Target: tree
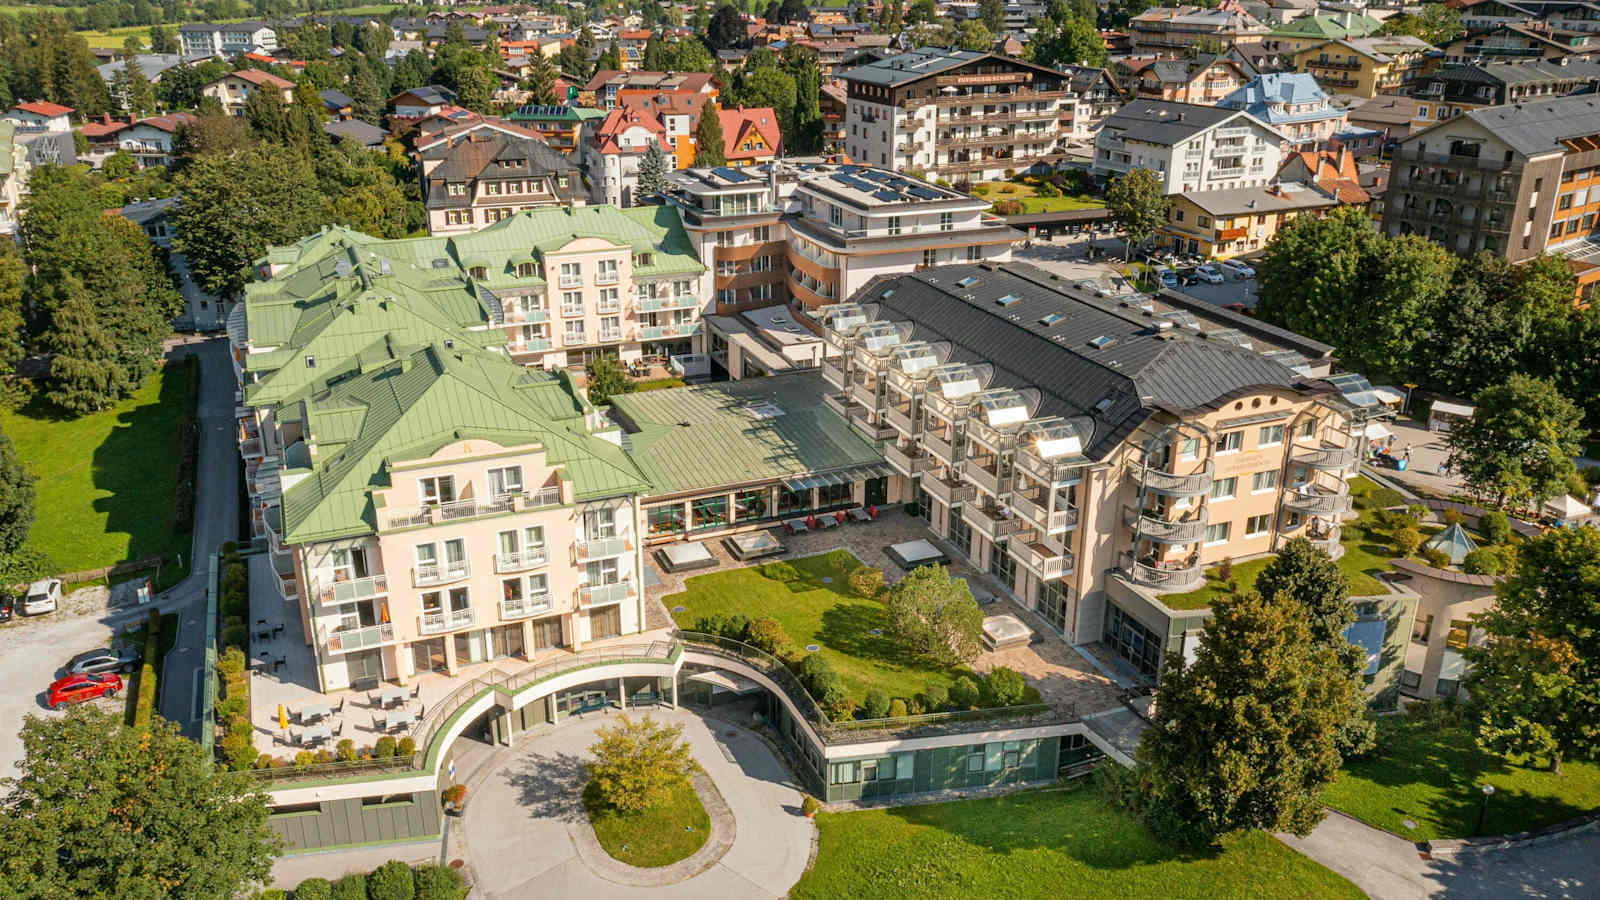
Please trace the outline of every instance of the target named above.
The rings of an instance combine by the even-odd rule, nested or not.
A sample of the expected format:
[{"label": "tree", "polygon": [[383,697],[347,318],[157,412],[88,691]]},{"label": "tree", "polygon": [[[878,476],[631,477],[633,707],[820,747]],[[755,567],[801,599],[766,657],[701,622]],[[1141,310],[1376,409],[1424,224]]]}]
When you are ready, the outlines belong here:
[{"label": "tree", "polygon": [[541,53],[535,53],[531,61],[532,70],[526,81],[525,87],[533,94],[529,102],[540,105],[554,105],[566,102],[566,97],[557,97],[555,87],[559,73],[550,59]]},{"label": "tree", "polygon": [[905,12],[905,21],[909,24],[935,24],[938,20],[938,9],[935,0],[912,0]]},{"label": "tree", "polygon": [[613,38],[603,53],[597,58],[594,68],[594,72],[620,70],[622,66],[620,48],[617,40]]},{"label": "tree", "polygon": [[614,395],[634,392],[635,385],[615,354],[602,354],[591,361],[586,368],[586,375],[588,394],[591,403],[598,405],[607,404]]},{"label": "tree", "polygon": [[13,374],[17,364],[26,354],[27,328],[24,316],[24,291],[28,270],[19,250],[13,241],[2,241],[0,245],[0,377]]},{"label": "tree", "polygon": [[191,109],[199,104],[202,90],[206,83],[197,67],[193,65],[176,65],[163,72],[160,83],[155,88],[158,99],[170,108]]},{"label": "tree", "polygon": [[757,70],[744,78],[737,101],[738,105],[745,108],[757,108],[768,107],[773,109],[783,139],[787,140],[788,136],[793,133],[793,117],[797,90],[795,78],[781,68],[770,67]]},{"label": "tree", "polygon": [[747,32],[744,18],[732,4],[724,3],[719,6],[711,17],[704,34],[708,46],[713,50],[732,49],[747,45]]},{"label": "tree", "polygon": [[183,737],[175,725],[162,721],[139,729],[124,725],[113,715],[86,705],[57,718],[26,717],[22,729],[23,756],[18,777],[5,780],[6,795],[0,809],[0,866],[9,890],[20,896],[135,897],[228,897],[244,893],[248,885],[267,881],[278,839],[268,824],[267,798],[246,775],[215,772],[200,745]]},{"label": "tree", "polygon": [[952,579],[944,566],[933,565],[915,569],[888,590],[885,600],[889,631],[907,649],[936,663],[951,665],[971,661],[981,649],[983,615],[964,579]]},{"label": "tree", "polygon": [[326,120],[326,108],[314,84],[307,79],[297,84],[293,93],[293,102],[286,111],[286,134],[288,143],[296,148],[314,153],[330,141],[322,126]]},{"label": "tree", "polygon": [[1600,752],[1600,603],[1600,532],[1586,528],[1554,530],[1520,543],[1516,570],[1497,586],[1495,605],[1474,619],[1489,639],[1480,643],[1470,640],[1464,654],[1471,666],[1465,683],[1479,717],[1478,742],[1485,749],[1520,765],[1544,759],[1558,772],[1563,758],[1595,758]]},{"label": "tree", "polygon": [[480,66],[470,66],[457,70],[452,80],[459,104],[476,112],[487,113],[493,111],[493,95],[497,85],[495,77],[488,68]]},{"label": "tree", "polygon": [[1324,815],[1319,796],[1337,773],[1342,761],[1335,742],[1357,688],[1341,669],[1332,650],[1314,645],[1310,629],[1296,601],[1286,592],[1269,597],[1251,593],[1226,596],[1214,602],[1192,664],[1179,653],[1169,653],[1156,695],[1156,723],[1143,736],[1137,757],[1150,787],[1146,817],[1157,834],[1176,842],[1210,844],[1229,832],[1255,828],[1306,835]]},{"label": "tree", "polygon": [[242,117],[232,116],[220,113],[203,114],[179,126],[174,137],[174,173],[181,173],[188,165],[201,156],[231,156],[247,149],[255,144],[255,137]]},{"label": "tree", "polygon": [[664,191],[666,186],[666,177],[669,166],[667,159],[658,142],[651,140],[639,165],[637,176],[638,182],[637,196],[641,196]]},{"label": "tree", "polygon": [[288,144],[290,139],[290,128],[288,110],[280,91],[261,89],[253,91],[244,104],[243,115],[256,135],[265,140],[280,144]]},{"label": "tree", "polygon": [[1254,589],[1264,596],[1288,595],[1297,603],[1309,629],[1314,647],[1332,650],[1356,687],[1337,741],[1339,752],[1347,758],[1370,751],[1376,742],[1375,724],[1368,718],[1362,689],[1366,660],[1363,650],[1347,638],[1346,631],[1356,621],[1355,610],[1349,599],[1350,584],[1330,555],[1301,536],[1286,543],[1275,558],[1257,576]]},{"label": "tree", "polygon": [[1106,204],[1113,222],[1123,231],[1130,260],[1136,247],[1142,247],[1166,220],[1171,201],[1165,193],[1161,177],[1149,169],[1137,168],[1113,180],[1106,191]]},{"label": "tree", "polygon": [[1093,19],[1080,17],[1072,13],[1064,4],[1056,3],[1051,6],[1044,17],[1039,20],[1038,30],[1028,47],[1034,62],[1049,66],[1062,66],[1082,64],[1093,66],[1104,66],[1107,56],[1103,41],[1095,29]]},{"label": "tree", "polygon": [[426,85],[433,80],[433,66],[428,56],[422,50],[412,49],[396,63],[390,89],[394,94]]},{"label": "tree", "polygon": [[726,165],[726,160],[723,132],[720,123],[719,110],[715,102],[707,102],[702,109],[695,136],[696,149],[693,164],[698,167]]},{"label": "tree", "polygon": [[384,238],[402,238],[409,232],[406,195],[378,155],[347,138],[343,138],[316,156],[314,166],[322,208],[320,220],[327,223],[344,225],[361,232]]},{"label": "tree", "polygon": [[351,77],[350,88],[350,97],[354,101],[352,110],[354,117],[370,124],[380,123],[386,104],[385,92],[377,74],[371,66],[360,65]]},{"label": "tree", "polygon": [[1419,14],[1401,13],[1385,21],[1376,34],[1383,36],[1413,36],[1435,46],[1442,46],[1464,33],[1460,11],[1442,3],[1424,3]]},{"label": "tree", "polygon": [[265,145],[250,148],[227,158],[215,155],[199,156],[175,181],[184,202],[177,206],[175,248],[185,254],[192,274],[204,290],[222,297],[235,297],[249,278],[251,265],[269,246],[294,242],[322,224],[315,181],[309,163],[298,155]]},{"label": "tree", "polygon": [[956,45],[961,49],[976,51],[988,51],[995,43],[994,35],[981,20],[969,20],[961,23],[957,27]]},{"label": "tree", "polygon": [[34,477],[17,455],[9,436],[0,430],[0,559],[8,559],[22,549],[34,519],[35,485]]},{"label": "tree", "polygon": [[176,33],[171,27],[156,24],[150,26],[149,33],[150,52],[154,54],[172,55],[179,53],[180,49]]},{"label": "tree", "polygon": [[1425,326],[1413,352],[1417,363],[1411,372],[1414,381],[1441,391],[1465,396],[1473,394],[1511,371],[1534,373],[1548,368],[1543,358],[1554,336],[1565,327],[1575,293],[1575,277],[1563,258],[1546,255],[1514,265],[1505,258],[1485,251],[1457,263],[1449,289],[1435,296],[1433,309],[1425,311]]},{"label": "tree", "polygon": [[111,98],[119,109],[136,116],[145,116],[155,110],[156,98],[154,89],[139,66],[130,58],[115,73],[110,86]]},{"label": "tree", "polygon": [[1502,384],[1482,390],[1474,398],[1475,412],[1468,420],[1455,426],[1447,437],[1448,465],[1459,472],[1470,491],[1502,508],[1508,502],[1536,504],[1565,492],[1570,477],[1577,472],[1573,457],[1579,454],[1586,433],[1582,425],[1583,413],[1549,381],[1522,375],[1513,375]]},{"label": "tree", "polygon": [[791,124],[788,131],[783,135],[784,151],[791,155],[808,155],[820,152],[823,146],[824,128],[820,106],[820,69],[814,52],[796,47],[807,52],[797,55],[797,64],[788,68],[795,82],[794,104]]},{"label": "tree", "polygon": [[1005,5],[1004,0],[979,0],[980,20],[988,29],[991,33],[998,34],[1005,30]]},{"label": "tree", "polygon": [[657,805],[669,795],[672,788],[687,778],[697,767],[682,736],[682,726],[657,723],[648,715],[638,722],[623,714],[615,725],[601,727],[596,734],[598,741],[588,749],[594,760],[589,767],[591,781],[606,804],[624,813],[637,813]]}]

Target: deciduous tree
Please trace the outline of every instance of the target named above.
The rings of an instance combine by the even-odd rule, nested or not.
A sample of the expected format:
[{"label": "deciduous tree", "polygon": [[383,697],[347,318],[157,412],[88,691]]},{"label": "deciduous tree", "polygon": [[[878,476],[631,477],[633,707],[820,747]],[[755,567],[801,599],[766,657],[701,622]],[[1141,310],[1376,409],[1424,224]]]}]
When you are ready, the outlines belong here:
[{"label": "deciduous tree", "polygon": [[885,598],[889,631],[907,650],[941,664],[955,664],[973,660],[981,650],[983,614],[973,597],[965,580],[951,578],[947,569],[938,564],[915,569],[889,589]]},{"label": "deciduous tree", "polygon": [[615,724],[597,729],[597,742],[588,749],[594,760],[589,767],[591,779],[604,802],[622,812],[635,813],[648,809],[666,798],[674,786],[688,777],[696,767],[687,743],[682,738],[682,726],[659,723],[647,715],[638,722],[623,714]]},{"label": "deciduous tree", "polygon": [[269,246],[296,241],[321,224],[316,183],[311,167],[302,156],[263,144],[227,157],[208,155],[199,157],[175,181],[185,201],[177,206],[175,248],[184,253],[196,281],[208,292],[229,298],[236,296],[250,276],[250,266]]},{"label": "deciduous tree", "polygon": [[586,368],[586,383],[590,402],[597,405],[609,403],[611,398],[616,395],[633,392],[635,385],[615,354],[602,354],[591,361]]},{"label": "deciduous tree", "polygon": [[1106,192],[1106,204],[1113,221],[1123,232],[1130,259],[1135,248],[1141,248],[1165,221],[1172,200],[1165,194],[1161,176],[1148,169],[1136,168],[1112,181]]},{"label": "deciduous tree", "polygon": [[34,519],[35,485],[34,477],[17,455],[9,436],[0,430],[0,559],[8,559],[22,549]]},{"label": "deciduous tree", "polygon": [[712,50],[732,49],[747,45],[747,32],[744,18],[732,4],[724,3],[714,11],[704,33],[705,40]]},{"label": "deciduous tree", "polygon": [[1582,412],[1547,380],[1514,374],[1502,384],[1484,389],[1474,396],[1475,413],[1467,420],[1455,426],[1447,437],[1448,464],[1460,473],[1470,491],[1500,507],[1510,502],[1536,504],[1565,492],[1569,478],[1577,471],[1573,458],[1580,453],[1585,432]]}]

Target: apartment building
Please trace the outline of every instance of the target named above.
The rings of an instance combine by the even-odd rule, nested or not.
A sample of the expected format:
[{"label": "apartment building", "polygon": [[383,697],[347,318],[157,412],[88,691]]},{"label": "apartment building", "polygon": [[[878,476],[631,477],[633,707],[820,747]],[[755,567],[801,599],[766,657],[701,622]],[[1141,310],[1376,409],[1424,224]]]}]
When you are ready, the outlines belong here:
[{"label": "apartment building", "polygon": [[585,203],[588,195],[579,168],[566,157],[522,129],[496,122],[478,122],[417,143],[416,157],[429,234],[436,235],[466,232],[500,221],[518,212],[542,207]]},{"label": "apartment building", "polygon": [[626,72],[614,70],[600,70],[578,91],[579,104],[612,111],[619,105],[622,91],[635,91],[654,93],[690,92],[704,95],[714,102],[718,99],[721,84],[715,76],[704,73],[679,73],[637,70]]},{"label": "apartment building", "polygon": [[854,162],[958,182],[1000,179],[1011,173],[1056,167],[1069,159],[1068,144],[1074,133],[1078,96],[1073,90],[1074,74],[991,53],[923,47],[860,65],[841,73],[847,90],[845,153]]},{"label": "apartment building", "polygon": [[250,97],[255,93],[262,90],[278,92],[286,105],[293,102],[294,83],[270,73],[254,69],[241,69],[202,87],[202,95],[215,99],[228,115],[241,116]]},{"label": "apartment building", "polygon": [[1121,90],[1109,69],[1072,65],[1066,65],[1060,69],[1070,76],[1069,87],[1075,98],[1072,116],[1070,137],[1079,140],[1091,140],[1109,116],[1125,102]]},{"label": "apartment building", "polygon": [[1236,2],[1226,2],[1212,9],[1194,6],[1159,7],[1148,9],[1130,19],[1128,24],[1133,54],[1137,56],[1181,56],[1203,43],[1216,42],[1231,46],[1235,41],[1261,38],[1270,30]]},{"label": "apartment building", "polygon": [[1317,83],[1313,77],[1304,73],[1272,73],[1258,76],[1242,87],[1221,100],[1218,105],[1226,109],[1244,110],[1284,136],[1286,152],[1318,149],[1349,128],[1346,110],[1332,104],[1329,96]]},{"label": "apartment building", "polygon": [[652,119],[660,123],[667,143],[673,148],[672,156],[677,169],[692,165],[696,152],[696,137],[700,116],[712,99],[711,95],[688,90],[668,91],[652,91],[636,89],[623,89],[618,96],[618,109],[636,113],[643,119]]},{"label": "apartment building", "polygon": [[650,146],[654,145],[664,153],[668,170],[676,167],[675,146],[660,119],[649,113],[625,106],[614,109],[594,126],[583,143],[582,162],[588,176],[591,201],[629,208],[637,203],[639,167]]},{"label": "apartment building", "polygon": [[1500,25],[1542,22],[1554,28],[1569,31],[1600,32],[1600,4],[1578,0],[1519,0],[1515,3],[1504,0],[1476,0],[1462,5],[1460,9],[1462,25],[1469,33],[1485,31]]},{"label": "apartment building", "polygon": [[1313,184],[1286,181],[1269,187],[1254,187],[1229,190],[1184,192],[1173,197],[1167,220],[1157,231],[1155,243],[1179,253],[1224,259],[1259,251],[1282,229],[1302,215],[1322,216],[1342,203],[1337,190],[1322,189]]},{"label": "apartment building", "polygon": [[1140,98],[1207,105],[1215,105],[1247,84],[1253,76],[1239,63],[1229,58],[1212,54],[1201,54],[1191,58],[1159,58],[1129,62],[1134,71],[1134,92]]},{"label": "apartment building", "polygon": [[1151,613],[1175,614],[1160,598],[1200,586],[1206,565],[1265,554],[1302,535],[1338,557],[1340,518],[1351,510],[1346,480],[1358,467],[1364,421],[1326,377],[1333,349],[1177,293],[1103,297],[1075,288],[1030,265],[960,265],[873,280],[848,302],[819,310],[824,336],[838,352],[822,365],[828,404],[883,441],[886,461],[911,484],[910,495],[931,528],[1074,643],[1104,642],[1141,672],[1154,678],[1164,651],[1192,648],[1201,624],[1173,635]]},{"label": "apartment building", "polygon": [[606,112],[596,109],[563,105],[547,106],[530,104],[520,107],[505,117],[507,121],[536,132],[552,149],[558,152],[576,156],[580,148],[583,130],[586,124],[596,119],[603,119]]},{"label": "apartment building", "polygon": [[1600,40],[1591,30],[1573,30],[1558,28],[1546,21],[1532,21],[1524,23],[1498,25],[1479,31],[1469,31],[1440,47],[1444,65],[1502,61],[1524,61],[1543,60],[1549,62],[1567,58],[1592,58],[1600,53]]},{"label": "apartment building", "polygon": [[987,201],[886,170],[855,165],[773,163],[752,171],[727,167],[688,170],[676,174],[666,200],[681,213],[687,235],[715,273],[715,310],[722,315],[788,301],[798,309],[812,309],[843,300],[877,275],[972,261],[1006,262],[1011,258],[1011,246],[1023,236],[987,211]]},{"label": "apartment building", "polygon": [[1137,168],[1152,170],[1160,176],[1169,195],[1189,191],[1233,189],[1266,185],[1281,163],[1286,139],[1281,133],[1241,110],[1139,99],[1124,106],[1105,122],[1095,141],[1094,174],[1107,180]]},{"label": "apartment building", "polygon": [[1382,94],[1405,93],[1424,71],[1432,46],[1410,35],[1339,40],[1306,48],[1292,55],[1294,69],[1312,75],[1328,93],[1370,98]]},{"label": "apartment building", "polygon": [[1433,119],[1441,121],[1471,110],[1513,103],[1531,102],[1578,93],[1592,94],[1600,89],[1600,61],[1563,58],[1554,62],[1504,62],[1449,66],[1418,78],[1411,89],[1412,96],[1431,105]]},{"label": "apartment building", "polygon": [[1320,45],[1329,41],[1367,37],[1376,34],[1382,25],[1381,21],[1370,16],[1349,11],[1335,15],[1316,15],[1304,16],[1273,27],[1262,39],[1263,50],[1277,54],[1290,55],[1308,47]]},{"label": "apartment building", "polygon": [[279,46],[276,29],[265,21],[247,21],[227,24],[192,23],[179,26],[178,31],[181,54],[186,61],[212,57],[231,59],[240,54],[249,53],[272,54]]},{"label": "apartment building", "polygon": [[1600,206],[1600,99],[1578,95],[1468,111],[1403,139],[1394,156],[1382,225],[1389,234],[1421,233],[1456,253],[1467,255],[1486,250],[1519,263],[1549,251],[1566,256],[1578,277],[1579,299],[1588,300],[1600,278],[1600,254],[1593,240]]}]

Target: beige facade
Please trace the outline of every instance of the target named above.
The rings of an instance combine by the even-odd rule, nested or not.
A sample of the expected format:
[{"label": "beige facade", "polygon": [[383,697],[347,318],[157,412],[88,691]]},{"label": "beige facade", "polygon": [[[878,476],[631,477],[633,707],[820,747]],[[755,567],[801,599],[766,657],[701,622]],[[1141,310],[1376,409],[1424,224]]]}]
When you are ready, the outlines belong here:
[{"label": "beige facade", "polygon": [[1465,648],[1481,643],[1486,633],[1472,623],[1473,616],[1491,609],[1495,599],[1496,578],[1438,569],[1410,560],[1396,560],[1393,565],[1407,577],[1407,586],[1417,594],[1418,600],[1410,640],[1406,650],[1402,690],[1406,695],[1426,699],[1461,696],[1460,686],[1466,675]]}]

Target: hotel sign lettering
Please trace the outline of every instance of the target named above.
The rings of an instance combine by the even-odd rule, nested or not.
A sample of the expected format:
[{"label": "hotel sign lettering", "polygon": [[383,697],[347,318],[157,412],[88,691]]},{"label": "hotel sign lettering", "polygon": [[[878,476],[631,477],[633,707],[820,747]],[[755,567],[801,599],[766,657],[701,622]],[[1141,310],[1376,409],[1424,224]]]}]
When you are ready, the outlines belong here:
[{"label": "hotel sign lettering", "polygon": [[1004,73],[964,74],[936,76],[936,84],[941,86],[948,85],[978,85],[1001,84],[1025,82],[1029,80],[1030,73],[1011,72]]}]

